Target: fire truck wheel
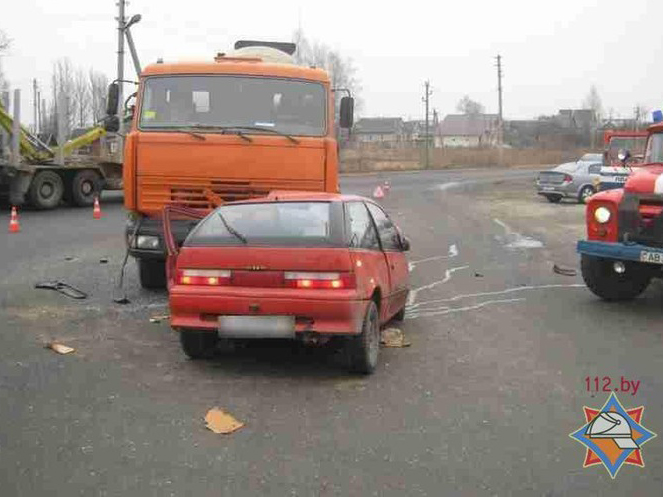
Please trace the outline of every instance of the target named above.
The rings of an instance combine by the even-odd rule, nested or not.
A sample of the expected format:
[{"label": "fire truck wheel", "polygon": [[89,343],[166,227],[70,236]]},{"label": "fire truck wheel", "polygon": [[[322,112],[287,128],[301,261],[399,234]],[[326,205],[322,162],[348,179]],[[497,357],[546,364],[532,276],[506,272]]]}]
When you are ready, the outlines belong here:
[{"label": "fire truck wheel", "polygon": [[560,203],[562,199],[562,196],[560,195],[545,195],[546,199],[551,203]]},{"label": "fire truck wheel", "polygon": [[218,341],[218,335],[216,331],[209,331],[187,330],[187,331],[179,331],[181,347],[185,354],[191,359],[204,359],[209,358],[214,354]]},{"label": "fire truck wheel", "polygon": [[591,196],[595,193],[594,188],[591,186],[584,186],[579,193],[578,198],[578,202],[583,204],[587,203],[587,202]]},{"label": "fire truck wheel", "polygon": [[101,194],[102,184],[102,180],[97,172],[90,170],[81,170],[74,175],[71,185],[71,200],[76,206],[83,207],[93,206],[95,197],[97,197]]},{"label": "fire truck wheel", "polygon": [[138,262],[140,283],[142,288],[151,290],[158,289],[162,289],[166,288],[166,278],[165,263],[162,261],[144,260],[139,258]]},{"label": "fire truck wheel", "polygon": [[63,181],[59,175],[53,171],[47,170],[42,170],[36,174],[33,178],[29,188],[28,195],[31,204],[38,209],[51,209],[57,207],[60,203],[62,199],[64,191]]},{"label": "fire truck wheel", "polygon": [[[588,288],[596,295],[605,301],[623,301],[633,299],[642,293],[648,286],[652,277],[651,271],[645,265],[630,261],[616,261],[590,256],[583,254],[581,258],[581,269],[583,278]],[[615,268],[615,262],[621,262],[623,266],[623,272],[617,272]]]}]

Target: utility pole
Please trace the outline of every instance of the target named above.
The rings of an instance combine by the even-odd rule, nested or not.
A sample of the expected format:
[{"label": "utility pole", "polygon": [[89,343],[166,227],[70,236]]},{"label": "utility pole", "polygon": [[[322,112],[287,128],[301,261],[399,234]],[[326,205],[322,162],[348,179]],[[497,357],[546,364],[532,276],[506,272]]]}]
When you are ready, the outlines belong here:
[{"label": "utility pole", "polygon": [[118,40],[117,77],[119,88],[118,109],[117,113],[119,120],[119,128],[118,133],[123,135],[124,126],[123,117],[123,91],[124,69],[124,46],[125,14],[125,8],[126,0],[118,0],[118,15],[117,19],[118,23]]},{"label": "utility pole", "polygon": [[422,100],[424,101],[425,105],[425,168],[429,168],[430,164],[430,156],[429,152],[430,148],[429,120],[429,105],[430,95],[433,93],[430,89],[430,82],[427,80],[424,85],[425,87],[425,94]]},{"label": "utility pole", "polygon": [[37,82],[37,80],[33,78],[33,131],[35,135],[38,134],[39,130],[38,112],[39,100]]},{"label": "utility pole", "polygon": [[502,74],[502,58],[499,53],[496,58],[497,62],[498,88],[498,134],[499,160],[501,166],[502,164],[503,160],[503,127],[503,103]]}]

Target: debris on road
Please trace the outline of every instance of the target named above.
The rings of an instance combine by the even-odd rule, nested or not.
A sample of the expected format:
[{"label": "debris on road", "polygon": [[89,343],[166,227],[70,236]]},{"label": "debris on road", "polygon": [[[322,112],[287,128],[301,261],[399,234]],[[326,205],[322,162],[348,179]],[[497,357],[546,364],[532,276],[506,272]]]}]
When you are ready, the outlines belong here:
[{"label": "debris on road", "polygon": [[214,407],[208,411],[205,417],[206,427],[213,432],[217,434],[229,434],[238,430],[244,426],[244,423],[237,420],[231,415],[227,413],[218,407]]},{"label": "debris on road", "polygon": [[476,272],[474,273],[474,277],[481,278],[485,276],[482,273]]},{"label": "debris on road", "polygon": [[68,262],[69,262],[77,260],[77,258],[73,256],[67,256],[63,259]]},{"label": "debris on road", "polygon": [[162,315],[152,316],[149,320],[150,323],[160,323],[161,321],[168,320],[170,317],[169,313],[165,315]]},{"label": "debris on road", "polygon": [[55,342],[49,342],[51,343],[47,343],[45,347],[63,355],[68,354],[75,351],[75,349],[71,347]]},{"label": "debris on road", "polygon": [[412,343],[405,339],[403,332],[399,329],[395,328],[387,328],[382,331],[381,336],[381,344],[386,347],[397,348],[409,347]]},{"label": "debris on road", "polygon": [[559,266],[555,263],[553,266],[553,271],[554,273],[566,276],[576,276],[577,272],[575,269],[569,268],[563,268]]},{"label": "debris on road", "polygon": [[53,281],[51,282],[43,282],[35,284],[35,289],[47,289],[57,291],[68,297],[75,299],[86,299],[88,296],[88,294],[68,284],[61,281]]},{"label": "debris on road", "polygon": [[109,261],[109,259],[107,258],[101,258],[99,261],[100,264],[107,264]]}]

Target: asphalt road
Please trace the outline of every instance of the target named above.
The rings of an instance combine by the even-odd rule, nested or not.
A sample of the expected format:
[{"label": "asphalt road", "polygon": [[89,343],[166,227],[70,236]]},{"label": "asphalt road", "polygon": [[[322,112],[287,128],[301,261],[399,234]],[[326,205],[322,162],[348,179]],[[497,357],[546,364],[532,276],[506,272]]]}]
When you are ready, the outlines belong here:
[{"label": "asphalt road", "polygon": [[[122,259],[124,211],[118,195],[108,195],[102,200],[103,219],[93,220],[91,210],[63,209],[51,212],[21,212],[21,234],[0,235],[0,496],[183,495],[362,495],[661,495],[662,441],[656,438],[642,449],[645,467],[625,466],[613,481],[601,465],[583,469],[584,448],[568,436],[584,423],[583,406],[601,408],[608,394],[587,392],[586,377],[612,377],[614,387],[622,377],[640,382],[638,394],[618,393],[625,407],[645,406],[643,424],[656,433],[663,431],[662,285],[657,282],[635,303],[603,304],[584,287],[580,277],[554,274],[552,264],[578,268],[575,241],[583,235],[583,207],[569,203],[551,205],[533,195],[531,170],[458,170],[345,177],[342,190],[367,195],[387,177],[393,186],[383,203],[412,241],[411,262],[413,294],[406,321],[400,326],[412,346],[400,349],[383,349],[381,366],[372,377],[349,376],[338,351],[259,343],[246,349],[222,351],[213,361],[187,361],[166,321],[150,324],[149,317],[167,314],[166,294],[140,291],[134,263],[129,264],[125,280],[129,305],[119,306],[110,301]],[[232,435],[215,435],[204,427],[205,412],[218,405],[246,424]],[[87,300],[76,301],[52,291],[33,289],[35,282],[61,279],[89,293]],[[77,349],[73,354],[59,355],[43,347],[54,339]]]}]

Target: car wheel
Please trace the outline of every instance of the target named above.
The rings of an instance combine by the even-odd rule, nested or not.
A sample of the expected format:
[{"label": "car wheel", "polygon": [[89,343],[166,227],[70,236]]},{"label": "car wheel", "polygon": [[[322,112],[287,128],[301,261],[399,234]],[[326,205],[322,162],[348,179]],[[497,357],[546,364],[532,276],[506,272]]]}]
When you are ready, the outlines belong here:
[{"label": "car wheel", "polygon": [[139,279],[142,288],[151,290],[160,289],[166,289],[166,274],[164,261],[144,260],[139,258],[138,262],[139,270]]},{"label": "car wheel", "polygon": [[378,308],[374,301],[370,301],[367,307],[360,334],[347,339],[350,371],[363,374],[372,374],[377,366],[380,346],[380,332]]},{"label": "car wheel", "polygon": [[44,170],[37,173],[32,180],[29,188],[28,195],[31,203],[35,208],[43,210],[46,209],[52,209],[58,206],[62,199],[64,192],[64,186],[61,177],[54,171]]},{"label": "car wheel", "polygon": [[619,301],[632,300],[643,292],[648,286],[652,277],[652,272],[648,267],[640,263],[629,261],[621,261],[625,269],[623,273],[616,272],[614,266],[616,261],[582,254],[581,259],[581,270],[583,278],[588,288],[596,295],[605,301]]},{"label": "car wheel", "polygon": [[594,188],[591,186],[585,186],[580,190],[578,198],[578,202],[583,204],[587,203],[587,202],[591,196],[595,193]]},{"label": "car wheel", "polygon": [[562,198],[562,196],[560,195],[545,195],[546,199],[551,203],[557,203],[561,202]]},{"label": "car wheel", "polygon": [[194,360],[211,358],[214,353],[218,340],[218,335],[216,331],[179,331],[181,347],[183,351],[189,358]]},{"label": "car wheel", "polygon": [[83,207],[93,206],[95,198],[100,196],[102,188],[102,179],[96,171],[88,170],[84,170],[77,172],[72,181],[71,188],[71,200],[76,206]]}]

